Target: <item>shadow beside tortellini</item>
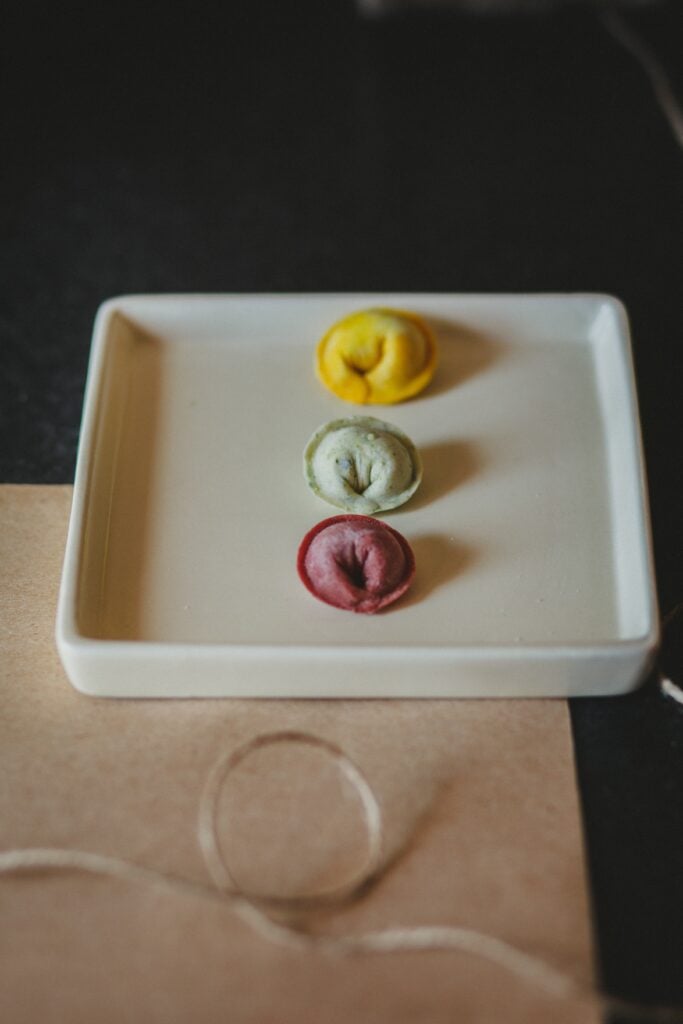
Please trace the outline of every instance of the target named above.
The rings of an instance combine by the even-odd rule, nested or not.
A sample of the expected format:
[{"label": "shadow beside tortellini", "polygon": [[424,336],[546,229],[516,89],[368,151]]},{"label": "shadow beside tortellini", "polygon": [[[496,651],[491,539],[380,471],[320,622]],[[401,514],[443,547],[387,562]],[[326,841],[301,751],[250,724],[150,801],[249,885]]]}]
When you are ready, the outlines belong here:
[{"label": "shadow beside tortellini", "polygon": [[410,542],[414,554],[417,570],[412,588],[403,601],[404,606],[419,602],[434,591],[469,570],[478,559],[478,550],[473,546],[458,539],[436,534],[412,536]]},{"label": "shadow beside tortellini", "polygon": [[481,447],[470,441],[444,440],[421,446],[420,453],[423,469],[423,481],[419,491],[414,497],[410,505],[411,511],[424,507],[438,500],[464,484],[481,471],[485,463]]}]

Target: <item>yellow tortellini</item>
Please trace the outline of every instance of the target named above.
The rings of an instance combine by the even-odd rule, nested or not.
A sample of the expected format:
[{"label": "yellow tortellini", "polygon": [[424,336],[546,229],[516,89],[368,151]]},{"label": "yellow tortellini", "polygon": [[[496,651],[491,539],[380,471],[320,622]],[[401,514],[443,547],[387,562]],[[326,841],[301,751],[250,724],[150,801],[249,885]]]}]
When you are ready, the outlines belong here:
[{"label": "yellow tortellini", "polygon": [[393,404],[415,396],[430,383],[436,367],[437,352],[435,340],[428,326],[415,314],[387,309],[371,309],[354,313],[333,326],[319,342],[316,355],[316,368],[319,379],[332,392],[346,401],[358,404]]}]

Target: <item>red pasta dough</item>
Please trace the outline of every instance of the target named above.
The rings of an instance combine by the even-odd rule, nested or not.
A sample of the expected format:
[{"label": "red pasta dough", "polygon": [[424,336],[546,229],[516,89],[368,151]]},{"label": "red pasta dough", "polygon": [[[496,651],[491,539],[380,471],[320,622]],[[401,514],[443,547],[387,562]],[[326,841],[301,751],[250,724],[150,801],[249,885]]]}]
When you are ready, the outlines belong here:
[{"label": "red pasta dough", "polygon": [[405,593],[412,581],[415,570],[414,555],[407,541],[400,533],[379,520],[366,516],[349,514],[332,517],[317,524],[304,538],[299,548],[297,563],[298,572],[304,584],[312,594],[322,601],[339,608],[361,613],[374,613],[392,603]]}]

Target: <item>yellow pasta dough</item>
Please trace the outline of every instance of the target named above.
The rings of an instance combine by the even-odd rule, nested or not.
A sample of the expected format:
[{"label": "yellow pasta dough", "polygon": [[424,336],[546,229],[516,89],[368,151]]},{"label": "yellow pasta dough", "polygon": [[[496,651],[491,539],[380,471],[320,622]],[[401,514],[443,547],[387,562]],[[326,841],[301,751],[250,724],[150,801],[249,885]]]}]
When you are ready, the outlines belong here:
[{"label": "yellow pasta dough", "polygon": [[333,326],[320,341],[317,348],[317,373],[323,384],[341,399],[358,404],[393,404],[412,397],[422,391],[432,379],[436,365],[436,342],[428,326],[415,314],[387,309],[370,309],[352,314]]}]

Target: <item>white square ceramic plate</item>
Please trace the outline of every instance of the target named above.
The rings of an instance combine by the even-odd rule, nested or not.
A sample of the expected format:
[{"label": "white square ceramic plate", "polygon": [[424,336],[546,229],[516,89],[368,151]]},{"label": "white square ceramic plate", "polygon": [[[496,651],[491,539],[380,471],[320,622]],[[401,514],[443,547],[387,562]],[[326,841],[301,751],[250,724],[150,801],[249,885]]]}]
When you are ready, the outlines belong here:
[{"label": "white square ceramic plate", "polygon": [[[656,611],[640,436],[626,315],[617,300],[600,295],[494,296],[351,294],[346,295],[125,297],[104,304],[96,320],[57,625],[59,651],[73,685],[90,694],[113,696],[477,697],[598,695],[622,692],[638,684],[657,640]],[[410,540],[418,562],[415,583],[402,601],[375,617],[340,611],[315,600],[300,583],[295,566],[298,544],[312,525],[338,512],[311,493],[302,478],[302,450],[313,431],[327,420],[360,412],[373,413],[398,425],[421,449],[425,469],[422,487],[408,504],[385,517]],[[325,391],[313,373],[314,344],[332,323],[368,305],[412,309],[433,323],[441,361],[434,382],[422,395],[402,405],[358,408]]]}]

